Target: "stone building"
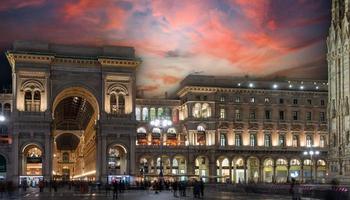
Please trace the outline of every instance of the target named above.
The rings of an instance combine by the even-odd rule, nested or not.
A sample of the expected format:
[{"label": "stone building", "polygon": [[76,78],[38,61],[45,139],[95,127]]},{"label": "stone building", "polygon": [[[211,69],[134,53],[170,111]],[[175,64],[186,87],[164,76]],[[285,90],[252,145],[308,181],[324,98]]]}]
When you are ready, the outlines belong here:
[{"label": "stone building", "polygon": [[[5,116],[5,120],[0,120],[1,133],[0,158],[0,177],[18,183],[29,181],[34,184],[41,179],[69,180],[76,179],[107,181],[115,179],[124,179],[128,181],[159,178],[176,179],[202,178],[206,181],[227,182],[285,182],[291,178],[306,182],[311,181],[324,182],[327,175],[327,164],[326,159],[329,140],[327,122],[327,85],[326,81],[292,80],[269,81],[245,78],[188,75],[181,83],[179,89],[172,98],[154,99],[137,97],[135,71],[141,61],[135,55],[134,49],[130,47],[83,47],[31,42],[16,42],[12,50],[6,53],[12,68],[13,90],[11,94],[0,94],[0,112]],[[314,150],[314,155],[303,155],[304,150]]]},{"label": "stone building", "polygon": [[343,182],[350,183],[350,122],[349,111],[350,79],[350,75],[349,68],[350,64],[349,45],[349,16],[350,12],[349,8],[350,4],[350,0],[332,0],[332,16],[331,25],[329,29],[329,35],[327,39],[327,51],[328,71],[329,93],[329,104],[328,108],[330,128],[330,142],[329,157],[330,177],[334,177],[339,179]]}]

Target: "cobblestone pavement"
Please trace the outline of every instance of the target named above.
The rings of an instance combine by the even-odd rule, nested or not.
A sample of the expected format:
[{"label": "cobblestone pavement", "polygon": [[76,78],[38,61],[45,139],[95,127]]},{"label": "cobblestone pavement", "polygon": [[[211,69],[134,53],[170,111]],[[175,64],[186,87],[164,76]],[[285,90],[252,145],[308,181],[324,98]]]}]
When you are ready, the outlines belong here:
[{"label": "cobblestone pavement", "polygon": [[[87,199],[92,199],[97,200],[110,199],[112,200],[112,193],[107,196],[105,192],[98,193],[80,194],[80,193],[63,190],[59,191],[56,193],[52,192],[48,192],[40,193],[35,190],[30,190],[32,191],[14,193],[11,197],[4,195],[2,198],[0,195],[0,199],[11,199],[44,200],[64,200]],[[241,193],[212,191],[205,195],[204,199],[213,200],[245,200],[249,199],[256,200],[279,200],[292,199],[288,196],[275,195],[253,194]],[[121,200],[164,200],[185,200],[194,199],[191,193],[186,197],[173,197],[173,194],[169,191],[163,191],[156,195],[153,191],[131,190],[119,195],[118,199]]]}]

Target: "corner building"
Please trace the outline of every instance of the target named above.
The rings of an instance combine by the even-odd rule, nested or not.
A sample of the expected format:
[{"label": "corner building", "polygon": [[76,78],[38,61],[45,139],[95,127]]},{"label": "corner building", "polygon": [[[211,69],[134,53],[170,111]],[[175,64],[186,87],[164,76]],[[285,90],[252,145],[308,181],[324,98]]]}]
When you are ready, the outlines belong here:
[{"label": "corner building", "polygon": [[[324,182],[327,176],[328,129],[327,124],[327,85],[326,81],[287,80],[277,81],[251,80],[247,78],[223,77],[190,75],[183,80],[178,91],[173,98],[153,99],[137,98],[135,72],[141,61],[135,56],[134,49],[129,47],[83,47],[27,42],[14,43],[13,50],[7,52],[7,56],[12,68],[13,92],[0,95],[1,112],[5,117],[5,121],[0,122],[1,131],[0,160],[0,178],[11,180],[18,184],[29,180],[35,182],[42,178],[48,180],[95,180],[105,182],[121,178],[131,181],[158,178],[161,173],[165,179],[174,179],[183,180],[194,177],[213,182],[285,182],[292,177],[304,182],[314,181]],[[149,122],[157,119],[173,121],[166,127],[156,127]],[[320,153],[311,157],[303,155],[303,151],[312,149]]]}]

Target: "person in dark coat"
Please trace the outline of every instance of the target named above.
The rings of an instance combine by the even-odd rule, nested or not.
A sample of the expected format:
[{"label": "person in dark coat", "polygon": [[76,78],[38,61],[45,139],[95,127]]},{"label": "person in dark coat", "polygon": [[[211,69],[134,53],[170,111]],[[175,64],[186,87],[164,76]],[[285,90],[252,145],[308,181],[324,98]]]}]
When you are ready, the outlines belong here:
[{"label": "person in dark coat", "polygon": [[196,179],[194,182],[193,190],[194,198],[200,198],[200,186],[198,181]]},{"label": "person in dark coat", "polygon": [[177,197],[178,184],[177,181],[174,181],[172,185],[173,193],[174,197]]},{"label": "person in dark coat", "polygon": [[113,184],[113,199],[118,199],[119,186],[118,181],[115,181]]},{"label": "person in dark coat", "polygon": [[203,199],[204,195],[204,183],[203,179],[201,179],[199,184],[200,186],[200,190],[201,196]]}]

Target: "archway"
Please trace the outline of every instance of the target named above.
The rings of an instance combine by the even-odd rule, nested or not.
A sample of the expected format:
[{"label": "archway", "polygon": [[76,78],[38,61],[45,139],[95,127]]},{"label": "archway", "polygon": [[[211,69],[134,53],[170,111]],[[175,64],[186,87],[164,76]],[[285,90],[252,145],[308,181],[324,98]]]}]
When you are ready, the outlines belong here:
[{"label": "archway", "polygon": [[2,181],[6,180],[7,165],[6,158],[0,154],[0,181]]},{"label": "archway", "polygon": [[232,180],[236,183],[245,183],[245,174],[244,176],[245,170],[244,162],[243,158],[239,157],[232,160]]},{"label": "archway", "polygon": [[108,163],[107,161],[108,167],[108,172],[109,176],[108,177],[109,183],[113,182],[116,180],[121,180],[121,179],[125,180],[129,182],[130,181],[128,176],[124,176],[130,173],[127,171],[128,167],[128,161],[127,163],[128,157],[128,153],[126,148],[122,145],[118,144],[113,144],[115,145],[111,145],[108,149],[107,155]]},{"label": "archway", "polygon": [[174,157],[172,161],[172,174],[179,177],[181,181],[182,180],[185,180],[186,177],[185,176],[187,172],[187,162],[184,156],[180,155],[178,155]]},{"label": "archway", "polygon": [[257,183],[259,179],[259,162],[258,158],[254,157],[249,157],[247,161],[247,175],[248,183],[253,183],[251,182]]},{"label": "archway", "polygon": [[225,157],[221,157],[216,160],[217,172],[217,182],[225,183],[230,176],[230,161]]},{"label": "archway", "polygon": [[316,166],[317,168],[315,174],[316,172],[316,182],[319,183],[325,183],[326,175],[327,171],[326,164],[325,160],[321,159],[320,159],[318,160],[317,161],[317,166]]},{"label": "archway", "polygon": [[96,131],[95,129],[97,120],[99,119],[99,103],[93,94],[86,89],[81,87],[71,87],[60,92],[56,97],[53,103],[53,124],[54,126],[52,134],[54,138],[53,150],[53,171],[52,171],[54,179],[63,180],[68,180],[72,179],[77,180],[96,180],[96,165],[98,165],[97,158]]},{"label": "archway", "polygon": [[287,182],[288,174],[288,163],[286,159],[279,158],[278,160],[277,158],[276,165],[276,173],[275,178],[277,183],[283,183]]},{"label": "archway", "polygon": [[266,159],[265,159],[264,163],[264,167],[263,172],[264,182],[270,183],[273,182],[273,177],[274,173],[273,171],[274,161],[270,158]]},{"label": "archway", "polygon": [[207,157],[203,156],[200,156],[196,158],[195,163],[195,175],[199,176],[199,177],[204,179],[202,180],[206,182],[208,181],[209,171],[209,159]]},{"label": "archway", "polygon": [[20,184],[26,183],[31,186],[34,187],[38,184],[39,181],[43,179],[43,152],[41,148],[36,144],[27,144],[29,145],[24,146],[22,150],[22,170],[20,178]]},{"label": "archway", "polygon": [[291,159],[290,162],[290,177],[295,179],[296,181],[300,181],[301,179],[301,164],[299,159]]}]

